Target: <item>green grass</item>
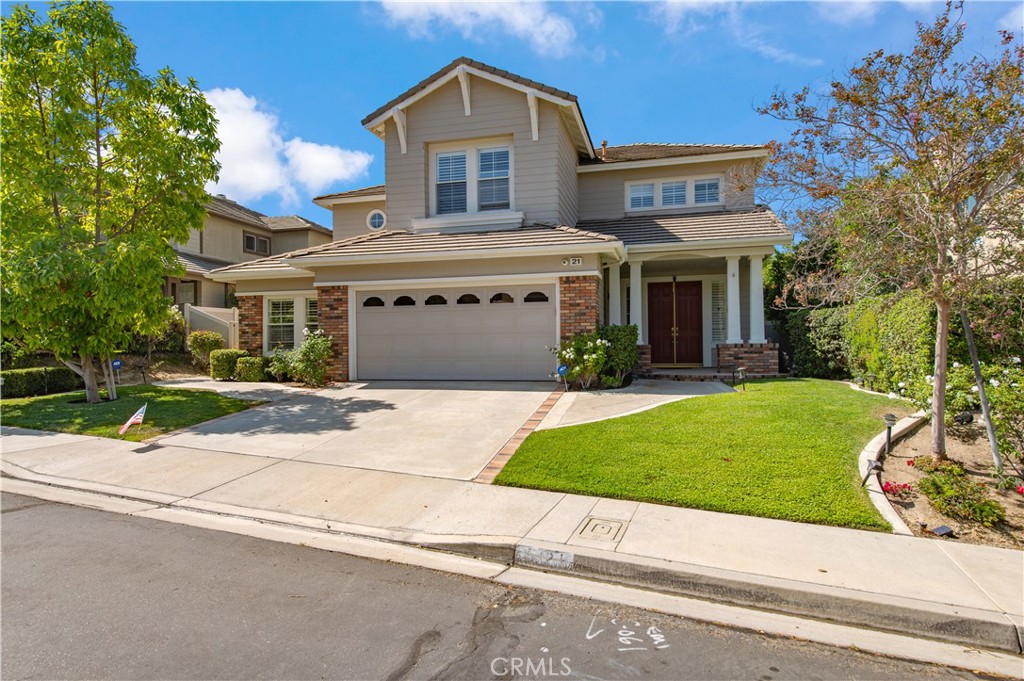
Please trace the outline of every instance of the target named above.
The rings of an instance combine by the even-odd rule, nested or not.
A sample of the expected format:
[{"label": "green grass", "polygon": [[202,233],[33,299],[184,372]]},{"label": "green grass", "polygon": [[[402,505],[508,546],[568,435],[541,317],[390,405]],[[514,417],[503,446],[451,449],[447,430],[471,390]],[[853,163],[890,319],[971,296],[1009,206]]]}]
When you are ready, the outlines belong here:
[{"label": "green grass", "polygon": [[496,478],[496,484],[657,503],[739,514],[857,528],[890,530],[860,486],[857,464],[858,453],[873,436],[885,428],[880,416],[889,411],[905,416],[909,411],[906,403],[855,391],[843,383],[801,379],[748,382],[746,391],[683,400],[631,416],[531,434]]},{"label": "green grass", "polygon": [[[3,425],[34,429],[139,441],[225,415],[241,411],[261,403],[227,397],[211,391],[180,389],[148,385],[118,387],[118,400],[91,405],[84,402],[84,391],[37,397],[0,400],[0,415]],[[145,403],[149,403],[142,426],[133,425],[125,435],[119,436],[116,431]]]}]

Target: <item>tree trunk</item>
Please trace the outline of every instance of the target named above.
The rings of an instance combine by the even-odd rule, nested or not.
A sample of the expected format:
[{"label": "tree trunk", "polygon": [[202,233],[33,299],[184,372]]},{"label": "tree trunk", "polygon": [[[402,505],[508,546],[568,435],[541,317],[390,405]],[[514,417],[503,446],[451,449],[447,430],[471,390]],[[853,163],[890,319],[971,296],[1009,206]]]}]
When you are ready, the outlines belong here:
[{"label": "tree trunk", "polygon": [[931,415],[932,447],[932,453],[935,459],[940,461],[946,459],[945,424],[944,420],[948,354],[948,340],[951,305],[949,300],[936,301],[937,317],[933,389]]},{"label": "tree trunk", "polygon": [[109,359],[102,359],[102,368],[108,395],[108,400],[112,401],[117,399],[117,394],[115,376],[111,363]]},{"label": "tree trunk", "polygon": [[[100,402],[98,383],[92,356],[85,354],[80,355],[81,363],[81,369],[76,371],[82,377],[85,384],[86,397],[86,401],[91,404],[95,404]],[[74,371],[77,368],[68,364]]]},{"label": "tree trunk", "polygon": [[982,416],[985,422],[987,434],[994,463],[998,472],[1003,470],[1003,465],[999,451],[998,443],[991,418],[990,407],[986,392],[985,383],[982,375],[972,328],[965,309],[960,309],[960,317],[966,339],[981,404]]}]

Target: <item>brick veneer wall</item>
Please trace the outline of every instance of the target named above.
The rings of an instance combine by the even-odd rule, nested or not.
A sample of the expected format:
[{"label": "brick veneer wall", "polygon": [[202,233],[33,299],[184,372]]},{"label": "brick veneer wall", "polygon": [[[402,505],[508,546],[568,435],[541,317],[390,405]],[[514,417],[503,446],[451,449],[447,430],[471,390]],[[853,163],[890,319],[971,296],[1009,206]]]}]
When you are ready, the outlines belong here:
[{"label": "brick veneer wall", "polygon": [[637,348],[638,354],[638,362],[639,372],[642,374],[649,372],[651,368],[651,346],[648,344],[638,344]]},{"label": "brick veneer wall", "polygon": [[237,295],[239,327],[239,343],[240,349],[244,350],[257,357],[262,356],[263,352],[263,296]]},{"label": "brick veneer wall", "polygon": [[559,278],[560,327],[561,340],[566,340],[579,333],[592,333],[597,330],[599,314],[598,276],[588,275],[586,276],[565,276]]},{"label": "brick veneer wall", "polygon": [[332,381],[344,382],[348,380],[349,360],[349,321],[348,317],[349,299],[347,286],[325,286],[317,288],[317,294],[319,321],[319,328],[333,338],[332,362],[329,376]]},{"label": "brick veneer wall", "polygon": [[761,344],[742,343],[738,344],[719,344],[716,348],[716,366],[720,369],[729,369],[739,367],[745,367],[749,376],[779,374],[779,350],[777,344],[769,342]]}]

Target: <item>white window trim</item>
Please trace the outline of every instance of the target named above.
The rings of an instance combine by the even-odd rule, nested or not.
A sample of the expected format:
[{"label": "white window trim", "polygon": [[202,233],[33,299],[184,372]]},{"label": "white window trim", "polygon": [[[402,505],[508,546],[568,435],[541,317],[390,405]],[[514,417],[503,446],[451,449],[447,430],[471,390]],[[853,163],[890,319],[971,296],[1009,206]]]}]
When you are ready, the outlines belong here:
[{"label": "white window trim", "polygon": [[[272,242],[271,237],[254,232],[243,230],[243,253],[255,255],[262,257],[266,257],[270,255],[272,251]],[[249,250],[246,246],[246,241],[248,237],[252,237],[254,241],[254,248]],[[259,245],[261,240],[266,241],[266,253],[259,251]]]},{"label": "white window trim", "polygon": [[[680,176],[630,180],[625,182],[624,193],[624,208],[626,213],[635,213],[723,205],[725,185],[724,175],[704,175]],[[695,203],[694,183],[708,180],[719,180],[719,201],[712,203]],[[686,204],[662,205],[662,184],[686,181]],[[632,208],[630,204],[630,197],[631,187],[638,185],[647,185],[654,184],[654,207]]]},{"label": "white window trim", "polygon": [[[387,226],[387,217],[385,212],[379,208],[375,208],[368,213],[366,217],[366,227],[372,232],[376,232],[385,230]],[[382,224],[378,227],[374,227],[371,222],[372,218],[377,214],[381,215],[383,219]]]},{"label": "white window trim", "polygon": [[[429,213],[430,219],[436,218],[440,220],[470,216],[475,217],[515,213],[515,155],[512,137],[494,137],[448,143],[431,144],[429,148]],[[479,181],[479,151],[507,146],[509,153],[509,209],[479,211],[478,185]],[[467,211],[463,213],[449,213],[438,216],[436,187],[437,179],[437,157],[439,153],[464,152],[466,156]]]},{"label": "white window trim", "polygon": [[270,344],[269,332],[270,320],[270,301],[289,300],[293,302],[293,326],[295,342],[293,347],[297,347],[301,343],[304,336],[303,331],[306,326],[306,299],[311,298],[315,299],[318,297],[315,290],[296,294],[269,294],[264,296],[263,303],[263,356],[269,356],[274,349]]}]

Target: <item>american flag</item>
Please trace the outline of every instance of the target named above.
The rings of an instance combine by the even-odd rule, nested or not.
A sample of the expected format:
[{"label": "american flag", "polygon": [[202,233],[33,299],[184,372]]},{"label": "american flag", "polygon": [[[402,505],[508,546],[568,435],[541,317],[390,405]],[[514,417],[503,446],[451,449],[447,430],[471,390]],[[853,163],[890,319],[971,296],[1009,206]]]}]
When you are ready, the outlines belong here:
[{"label": "american flag", "polygon": [[130,426],[135,424],[142,425],[148,403],[146,403],[119,429],[118,434],[123,435],[128,430]]}]

